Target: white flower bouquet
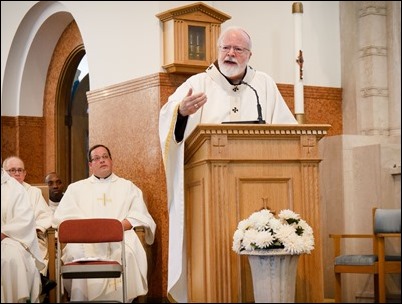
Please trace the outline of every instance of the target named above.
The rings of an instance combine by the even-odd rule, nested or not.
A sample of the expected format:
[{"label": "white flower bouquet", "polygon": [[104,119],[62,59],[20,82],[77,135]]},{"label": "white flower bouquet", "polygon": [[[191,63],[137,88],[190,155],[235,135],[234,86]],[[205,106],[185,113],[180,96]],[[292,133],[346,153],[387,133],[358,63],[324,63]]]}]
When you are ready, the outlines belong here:
[{"label": "white flower bouquet", "polygon": [[301,254],[305,253],[309,254],[314,248],[314,241],[313,230],[304,220],[300,218],[300,215],[288,209],[280,211],[277,218],[269,209],[263,209],[250,215],[250,217],[239,222],[233,237],[233,243],[232,250],[238,253],[245,250],[248,251],[277,249],[281,248],[289,254]]}]

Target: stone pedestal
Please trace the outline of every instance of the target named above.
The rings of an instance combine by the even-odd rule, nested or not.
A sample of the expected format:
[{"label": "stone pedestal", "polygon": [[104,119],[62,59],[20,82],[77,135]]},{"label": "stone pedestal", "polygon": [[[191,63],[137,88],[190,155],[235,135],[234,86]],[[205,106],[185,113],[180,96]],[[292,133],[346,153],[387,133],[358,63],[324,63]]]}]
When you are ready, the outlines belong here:
[{"label": "stone pedestal", "polygon": [[272,250],[258,250],[250,252],[243,251],[241,254],[248,255],[252,275],[255,303],[295,303],[295,294],[297,267],[299,258],[299,255],[291,255],[280,249],[274,249]]}]

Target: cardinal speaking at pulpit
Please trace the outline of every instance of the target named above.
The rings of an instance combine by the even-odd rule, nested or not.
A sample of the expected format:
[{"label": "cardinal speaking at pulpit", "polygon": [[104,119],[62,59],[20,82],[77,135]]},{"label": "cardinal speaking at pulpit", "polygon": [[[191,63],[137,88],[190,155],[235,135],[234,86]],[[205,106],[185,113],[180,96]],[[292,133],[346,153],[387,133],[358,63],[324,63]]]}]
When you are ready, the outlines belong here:
[{"label": "cardinal speaking at pulpit", "polygon": [[218,59],[203,72],[190,77],[169,97],[167,102],[160,111],[159,126],[159,133],[167,182],[169,221],[168,287],[168,297],[172,300],[179,302],[188,302],[187,290],[186,251],[184,234],[185,230],[184,189],[184,142],[198,124],[203,123],[215,124],[232,123],[297,124],[296,120],[280,93],[273,79],[265,73],[254,69],[248,63],[252,55],[252,41],[245,29],[238,27],[229,27],[218,37]]}]

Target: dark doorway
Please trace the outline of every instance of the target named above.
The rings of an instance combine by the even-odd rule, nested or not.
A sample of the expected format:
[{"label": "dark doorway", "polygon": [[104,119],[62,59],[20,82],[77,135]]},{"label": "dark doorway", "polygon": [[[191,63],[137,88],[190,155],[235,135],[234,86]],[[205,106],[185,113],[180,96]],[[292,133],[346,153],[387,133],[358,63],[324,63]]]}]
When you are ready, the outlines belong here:
[{"label": "dark doorway", "polygon": [[71,55],[65,64],[63,71],[63,77],[60,78],[61,82],[58,87],[57,101],[57,171],[61,176],[66,185],[81,179],[88,177],[88,168],[86,155],[88,150],[88,104],[86,94],[89,89],[89,76],[87,66],[87,61],[84,48],[80,45]]}]

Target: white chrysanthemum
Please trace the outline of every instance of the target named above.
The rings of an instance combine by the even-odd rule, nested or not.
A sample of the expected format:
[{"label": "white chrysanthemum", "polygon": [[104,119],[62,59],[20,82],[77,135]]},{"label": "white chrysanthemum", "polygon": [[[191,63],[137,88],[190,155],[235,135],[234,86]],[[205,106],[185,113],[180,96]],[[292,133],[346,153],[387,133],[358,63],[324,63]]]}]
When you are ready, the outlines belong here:
[{"label": "white chrysanthemum", "polygon": [[281,219],[291,219],[289,218],[296,219],[300,219],[300,215],[296,213],[291,210],[287,209],[284,209],[283,211],[282,209],[278,215],[278,217]]},{"label": "white chrysanthemum", "polygon": [[258,233],[258,231],[254,229],[250,229],[246,231],[245,230],[244,237],[242,242],[242,246],[243,246],[245,250],[254,250],[255,248],[255,241],[257,237]]},{"label": "white chrysanthemum", "polygon": [[274,218],[271,218],[269,222],[269,226],[274,232],[275,233],[283,226],[282,222],[278,219]]},{"label": "white chrysanthemum", "polygon": [[251,226],[255,229],[260,231],[265,229],[265,228],[268,224],[269,220],[274,217],[273,216],[272,213],[265,209],[262,210],[258,212],[254,212],[249,218]]},{"label": "white chrysanthemum", "polygon": [[240,230],[244,231],[249,228],[251,224],[250,225],[250,220],[248,219],[243,219],[245,220],[241,220],[238,224],[238,225],[237,229]]},{"label": "white chrysanthemum", "polygon": [[303,227],[303,234],[313,235],[313,231],[311,227],[302,219],[301,219],[298,224],[302,229]]},{"label": "white chrysanthemum", "polygon": [[262,210],[255,212],[247,219],[240,221],[236,230],[233,236],[233,241],[232,250],[238,253],[243,250],[250,251],[258,249],[264,249],[268,250],[272,248],[277,248],[277,246],[283,246],[285,251],[291,254],[295,254],[310,253],[314,248],[314,241],[313,230],[305,221],[300,218],[299,214],[287,209],[280,212],[277,219],[267,208]]},{"label": "white chrysanthemum", "polygon": [[286,224],[282,225],[276,230],[276,237],[283,245],[285,241],[292,238],[295,233],[295,229],[293,226]]},{"label": "white chrysanthemum", "polygon": [[298,254],[307,253],[309,254],[314,248],[314,241],[311,235],[310,237],[304,235],[300,236],[299,236],[295,234],[290,237],[286,239],[282,240],[286,251],[292,254]]},{"label": "white chrysanthemum", "polygon": [[273,244],[274,240],[274,238],[272,234],[268,231],[260,231],[259,233],[255,235],[255,244],[256,248],[263,248],[261,249],[268,248]]},{"label": "white chrysanthemum", "polygon": [[242,241],[244,234],[243,230],[236,230],[233,237],[233,243],[232,250],[238,253],[241,251],[242,243]]}]

